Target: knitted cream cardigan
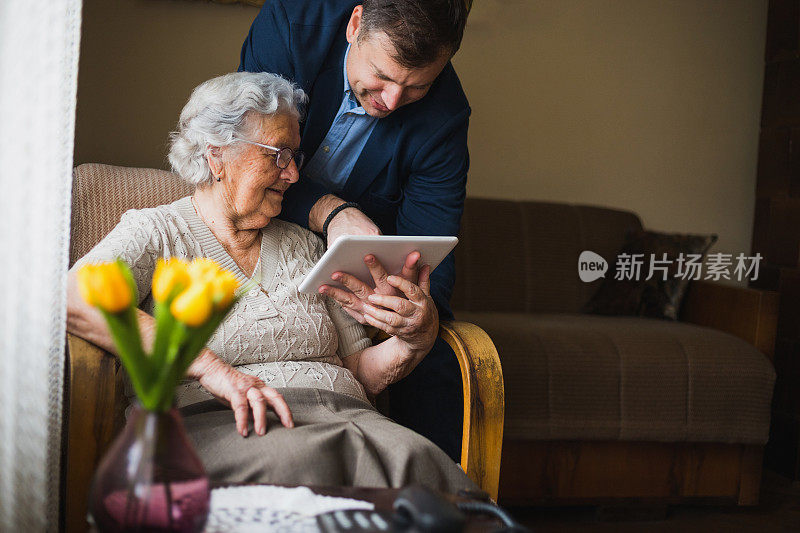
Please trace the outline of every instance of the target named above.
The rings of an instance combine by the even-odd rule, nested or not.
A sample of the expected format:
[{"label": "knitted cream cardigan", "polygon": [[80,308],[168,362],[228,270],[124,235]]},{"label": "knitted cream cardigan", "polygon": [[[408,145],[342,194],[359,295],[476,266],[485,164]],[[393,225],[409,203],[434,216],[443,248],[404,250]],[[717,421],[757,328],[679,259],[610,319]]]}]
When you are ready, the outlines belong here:
[{"label": "knitted cream cardigan", "polygon": [[[322,241],[311,232],[291,223],[273,219],[262,231],[261,254],[252,278],[260,282],[240,300],[208,343],[209,348],[240,371],[258,376],[270,387],[306,387],[327,389],[366,399],[363,387],[343,365],[341,359],[371,345],[363,327],[344,312],[338,304],[320,295],[309,296],[298,292],[298,285],[323,253]],[[241,285],[251,280],[236,264],[195,211],[189,196],[170,204],[148,209],[127,211],[113,230],[85,256],[75,263],[73,270],[84,264],[122,258],[130,265],[139,290],[139,307],[149,313],[154,310],[150,286],[157,258],[178,257],[189,260],[196,257],[210,257],[235,274]],[[196,382],[187,380],[177,388],[178,407],[213,397]]]}]

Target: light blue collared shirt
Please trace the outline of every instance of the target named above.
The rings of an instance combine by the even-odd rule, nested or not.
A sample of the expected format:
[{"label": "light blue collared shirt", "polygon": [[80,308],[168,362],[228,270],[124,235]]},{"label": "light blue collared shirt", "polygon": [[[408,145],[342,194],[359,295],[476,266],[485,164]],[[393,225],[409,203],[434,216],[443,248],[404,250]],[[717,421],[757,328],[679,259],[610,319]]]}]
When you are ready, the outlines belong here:
[{"label": "light blue collared shirt", "polygon": [[370,135],[376,124],[378,119],[368,115],[353,93],[348,80],[346,65],[350,47],[348,43],[343,62],[344,94],[342,102],[329,130],[305,168],[304,174],[313,180],[325,185],[333,192],[340,192],[348,178]]}]

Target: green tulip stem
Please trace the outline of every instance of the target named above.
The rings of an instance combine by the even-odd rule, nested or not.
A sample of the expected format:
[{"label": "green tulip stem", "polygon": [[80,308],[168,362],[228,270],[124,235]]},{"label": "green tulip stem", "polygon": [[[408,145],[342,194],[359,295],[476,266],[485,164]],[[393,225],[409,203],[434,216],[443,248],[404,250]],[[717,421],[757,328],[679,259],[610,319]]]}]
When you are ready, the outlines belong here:
[{"label": "green tulip stem", "polygon": [[151,376],[150,362],[142,347],[141,336],[138,325],[138,321],[135,308],[132,307],[120,313],[110,313],[100,310],[105,318],[123,364],[127,371],[137,395],[141,398],[147,391],[147,384]]},{"label": "green tulip stem", "polygon": [[156,331],[151,356],[154,368],[161,368],[164,364],[167,358],[171,334],[175,326],[176,321],[169,309],[171,299],[164,302],[156,302],[154,312],[156,324]]}]

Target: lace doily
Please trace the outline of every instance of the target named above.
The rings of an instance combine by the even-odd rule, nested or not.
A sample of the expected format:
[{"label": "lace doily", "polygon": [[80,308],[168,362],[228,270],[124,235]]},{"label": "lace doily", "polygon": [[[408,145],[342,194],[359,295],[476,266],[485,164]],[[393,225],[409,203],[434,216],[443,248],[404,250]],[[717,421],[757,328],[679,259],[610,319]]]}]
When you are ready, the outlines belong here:
[{"label": "lace doily", "polygon": [[317,495],[306,487],[290,488],[263,485],[259,486],[227,487],[212,490],[209,515],[204,533],[252,533],[270,531],[292,533],[316,533],[320,531],[316,521],[316,515],[336,510],[351,509],[373,510],[374,505],[366,501]]}]

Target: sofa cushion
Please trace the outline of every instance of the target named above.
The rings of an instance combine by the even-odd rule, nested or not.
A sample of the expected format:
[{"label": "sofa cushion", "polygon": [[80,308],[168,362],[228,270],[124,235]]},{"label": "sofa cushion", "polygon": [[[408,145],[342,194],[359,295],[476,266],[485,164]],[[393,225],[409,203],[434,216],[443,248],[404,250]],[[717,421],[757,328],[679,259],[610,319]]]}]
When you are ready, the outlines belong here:
[{"label": "sofa cushion", "polygon": [[[640,230],[629,234],[625,244],[616,257],[628,256],[627,268],[615,263],[598,290],[584,308],[584,312],[605,315],[627,315],[677,320],[681,302],[691,279],[699,279],[702,258],[717,239],[717,235],[671,234]],[[696,259],[698,267],[695,278],[694,267],[685,267],[683,261],[689,259]],[[642,259],[639,275],[634,275],[636,268],[631,268],[635,257]],[[664,263],[653,263],[665,259],[669,261],[664,272],[654,268],[651,275],[651,265],[664,267]]]},{"label": "sofa cushion", "polygon": [[544,440],[595,440],[721,442],[764,444],[768,436],[771,397],[775,373],[769,360],[752,346],[731,335],[707,328],[662,320],[633,317],[610,317],[573,314],[476,313],[456,311],[456,319],[472,322],[483,328],[495,343],[502,363],[506,397],[505,438]]}]

